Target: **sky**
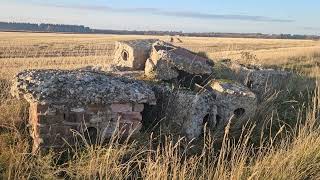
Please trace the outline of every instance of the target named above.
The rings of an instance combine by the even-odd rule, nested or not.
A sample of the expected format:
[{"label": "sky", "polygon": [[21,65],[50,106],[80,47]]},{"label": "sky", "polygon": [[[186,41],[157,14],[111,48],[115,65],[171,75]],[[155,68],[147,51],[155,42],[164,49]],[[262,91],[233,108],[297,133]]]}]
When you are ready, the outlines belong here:
[{"label": "sky", "polygon": [[136,30],[158,30],[192,32],[224,32],[247,33],[258,33],[277,34],[282,33],[320,35],[320,0],[52,0],[48,1],[34,0],[0,0],[0,21],[19,22],[71,24],[83,25],[99,29]]}]

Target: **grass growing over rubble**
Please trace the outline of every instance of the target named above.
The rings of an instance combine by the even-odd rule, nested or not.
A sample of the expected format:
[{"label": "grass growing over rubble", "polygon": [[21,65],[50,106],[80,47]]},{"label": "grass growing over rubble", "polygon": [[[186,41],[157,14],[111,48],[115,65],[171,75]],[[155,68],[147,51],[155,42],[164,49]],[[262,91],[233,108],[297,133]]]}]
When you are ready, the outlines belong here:
[{"label": "grass growing over rubble", "polygon": [[[150,140],[142,146],[135,142],[120,143],[115,140],[103,146],[94,146],[88,145],[82,149],[75,149],[66,155],[68,157],[62,162],[57,161],[62,157],[60,153],[51,153],[44,155],[30,155],[29,139],[24,132],[13,126],[1,134],[0,167],[2,178],[15,179],[54,179],[58,178],[79,179],[124,179],[129,177],[151,179],[251,179],[304,179],[308,177],[312,179],[320,178],[319,170],[320,166],[320,130],[317,122],[319,113],[320,89],[315,92],[312,100],[303,113],[297,116],[298,120],[304,122],[289,130],[285,130],[284,125],[279,128],[274,136],[266,132],[264,136],[259,137],[261,141],[257,144],[253,144],[252,137],[257,136],[255,126],[248,126],[239,140],[232,139],[230,126],[226,127],[220,149],[215,147],[213,137],[205,133],[201,151],[191,155],[187,152],[191,147],[182,139],[174,141],[169,137],[158,136],[154,137],[150,135]],[[24,111],[25,107],[11,107],[12,109]],[[277,118],[273,117],[269,121],[277,121]],[[11,116],[16,116],[12,112]]]},{"label": "grass growing over rubble", "polygon": [[[145,133],[138,140],[121,142],[115,138],[104,145],[86,145],[81,148],[74,148],[64,152],[30,155],[30,140],[25,122],[28,117],[27,103],[13,99],[9,96],[10,76],[20,70],[28,68],[64,68],[68,69],[91,64],[90,59],[95,63],[107,63],[107,60],[99,62],[103,57],[93,57],[89,56],[79,58],[79,64],[76,63],[76,57],[72,60],[61,61],[62,57],[32,64],[40,59],[28,57],[26,62],[19,58],[7,59],[0,59],[6,67],[1,66],[0,77],[0,179],[123,179],[132,178],[155,179],[320,179],[320,128],[319,124],[320,104],[320,89],[319,84],[314,84],[314,78],[320,75],[318,64],[320,60],[317,54],[308,52],[307,55],[296,56],[281,60],[281,64],[274,60],[264,63],[271,65],[278,66],[299,72],[298,76],[291,81],[288,89],[268,95],[259,107],[259,111],[254,119],[244,127],[235,128],[228,125],[220,134],[204,133],[203,137],[195,142],[189,142],[182,138],[173,137],[157,132],[153,134]],[[202,38],[198,39],[182,40],[194,48],[198,45]],[[290,41],[290,46],[296,43],[305,46],[310,42]],[[267,40],[262,46],[272,47],[271,41]],[[242,39],[245,48],[261,41],[251,42],[246,45]],[[234,138],[234,133],[241,134],[240,138]],[[206,48],[198,50],[211,53]],[[224,43],[229,43],[233,40],[226,39]],[[242,46],[234,45],[238,50]],[[280,46],[286,43],[281,41]],[[48,42],[54,41],[49,38]]]}]

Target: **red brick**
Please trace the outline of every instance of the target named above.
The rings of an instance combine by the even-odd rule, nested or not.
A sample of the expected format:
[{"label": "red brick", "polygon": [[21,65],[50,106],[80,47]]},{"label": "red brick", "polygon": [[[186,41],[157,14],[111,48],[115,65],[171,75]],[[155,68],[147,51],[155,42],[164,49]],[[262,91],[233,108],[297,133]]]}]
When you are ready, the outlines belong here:
[{"label": "red brick", "polygon": [[112,104],[111,107],[112,112],[131,112],[132,110],[132,105],[127,103],[128,104]]},{"label": "red brick", "polygon": [[108,107],[107,106],[99,105],[90,105],[88,106],[86,111],[89,113],[95,113],[95,114],[99,112],[104,112],[108,111]]},{"label": "red brick", "polygon": [[36,105],[37,113],[40,114],[46,114],[44,113],[48,110],[49,106],[45,105],[36,104],[38,105]]},{"label": "red brick", "polygon": [[32,112],[33,113],[39,114],[42,115],[55,115],[57,112],[58,111],[54,108],[50,107],[47,105],[43,105],[36,103],[31,103],[30,105],[30,109]]},{"label": "red brick", "polygon": [[76,129],[76,127],[63,125],[53,125],[51,126],[47,126],[39,127],[39,132],[40,136],[47,135],[49,135],[54,136],[59,135],[63,137],[64,136],[72,135],[72,133],[71,129]]},{"label": "red brick", "polygon": [[144,109],[144,104],[134,104],[133,107],[133,111],[136,112],[142,112]]},{"label": "red brick", "polygon": [[121,134],[126,135],[131,135],[129,134],[139,132],[139,130],[140,130],[142,126],[141,127],[141,123],[136,123],[132,122],[130,123],[126,123],[120,122],[119,125],[119,132],[120,130]]},{"label": "red brick", "polygon": [[[38,115],[37,120],[39,121],[36,123],[40,124],[44,124],[46,125],[53,124],[62,123],[64,121],[64,117],[63,114],[59,114],[57,115]],[[32,123],[35,123],[33,120]]]},{"label": "red brick", "polygon": [[44,147],[60,147],[68,143],[74,143],[72,142],[72,138],[71,136],[67,136],[63,137],[65,136],[55,135],[49,135],[41,137],[41,146]]},{"label": "red brick", "polygon": [[119,123],[119,130],[121,133],[122,134],[129,134],[131,129],[131,124],[125,123]]},{"label": "red brick", "polygon": [[64,120],[65,122],[80,123],[85,121],[85,117],[86,117],[84,112],[67,112],[65,113],[64,114]]},{"label": "red brick", "polygon": [[141,113],[137,112],[121,112],[123,113],[119,113],[120,118],[120,122],[122,120],[137,121],[142,121],[142,117]]}]

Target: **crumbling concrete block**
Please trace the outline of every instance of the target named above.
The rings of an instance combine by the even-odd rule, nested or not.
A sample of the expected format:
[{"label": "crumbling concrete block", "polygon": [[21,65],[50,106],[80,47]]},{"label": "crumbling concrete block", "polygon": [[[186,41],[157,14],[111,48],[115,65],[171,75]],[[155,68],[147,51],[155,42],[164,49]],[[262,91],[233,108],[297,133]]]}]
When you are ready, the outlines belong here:
[{"label": "crumbling concrete block", "polygon": [[153,125],[160,125],[162,130],[166,129],[171,133],[177,133],[187,137],[189,139],[198,138],[203,132],[205,124],[210,128],[214,129],[216,125],[216,120],[217,108],[215,100],[215,95],[211,93],[205,92],[199,93],[189,90],[182,90],[184,89],[177,90],[173,89],[167,84],[154,84],[152,89],[154,90],[157,101],[155,106],[148,107],[148,111],[145,111],[150,115],[147,115],[148,119],[152,121]]},{"label": "crumbling concrete block", "polygon": [[188,139],[198,138],[203,132],[205,124],[211,127],[215,127],[217,123],[216,121],[217,109],[216,103],[215,101],[215,97],[210,95],[206,93],[198,94],[194,92],[190,91],[180,91],[182,90],[174,92],[173,97],[170,104],[168,109],[167,116],[168,120],[174,123],[180,128],[182,133],[188,137]]},{"label": "crumbling concrete block", "polygon": [[145,39],[143,40],[138,40],[120,41],[116,42],[114,57],[114,62],[118,67],[129,70],[144,70],[146,60],[149,58],[152,46],[153,43],[157,41],[156,39]]},{"label": "crumbling concrete block", "polygon": [[230,61],[226,61],[222,64],[227,68],[228,74],[228,78],[230,78],[239,82],[251,89],[257,96],[260,101],[266,93],[269,92],[276,90],[279,90],[285,87],[289,81],[292,76],[292,72],[283,71],[272,69],[264,69],[260,67],[256,66],[247,66],[236,63]]},{"label": "crumbling concrete block", "polygon": [[99,73],[86,71],[41,70],[32,70],[19,73],[14,80],[11,92],[13,96],[27,100],[30,104],[30,116],[29,123],[31,126],[31,135],[33,139],[33,150],[35,151],[40,148],[61,147],[65,144],[75,145],[75,132],[82,134],[90,142],[94,143],[99,142],[103,142],[105,138],[108,138],[117,133],[124,137],[138,133],[142,125],[142,112],[145,104],[155,105],[156,101],[155,96],[150,86],[140,81],[136,81],[124,78],[115,77]]},{"label": "crumbling concrete block", "polygon": [[232,118],[241,119],[247,119],[253,117],[256,111],[257,107],[257,99],[255,94],[248,88],[236,82],[228,80],[215,80],[210,83],[207,87],[216,97],[217,112],[216,119],[218,125],[223,126],[227,124]]},{"label": "crumbling concrete block", "polygon": [[211,75],[213,63],[208,59],[202,57],[186,49],[174,46],[170,44],[166,43],[162,41],[157,41],[152,45],[152,49],[150,57],[146,63],[145,70],[145,74],[149,77],[161,80],[166,80],[179,79],[179,76],[183,77],[188,74],[194,76],[207,76]]}]

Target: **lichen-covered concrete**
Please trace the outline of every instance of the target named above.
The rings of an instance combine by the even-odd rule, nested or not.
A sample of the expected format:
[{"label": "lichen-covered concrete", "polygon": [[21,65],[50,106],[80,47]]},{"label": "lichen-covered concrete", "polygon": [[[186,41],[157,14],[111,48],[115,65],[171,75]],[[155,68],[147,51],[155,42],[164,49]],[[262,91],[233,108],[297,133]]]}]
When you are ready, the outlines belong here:
[{"label": "lichen-covered concrete", "polygon": [[228,71],[228,78],[235,80],[241,83],[249,88],[255,93],[260,101],[266,93],[276,90],[279,90],[286,86],[292,76],[292,73],[285,71],[278,70],[272,69],[265,69],[258,66],[247,66],[239,64],[234,62],[228,61],[222,63],[226,67],[226,71]]},{"label": "lichen-covered concrete", "polygon": [[13,96],[18,98],[22,97],[29,102],[36,102],[40,104],[49,104],[73,106],[92,104],[128,103],[126,102],[137,103],[155,103],[155,97],[153,92],[147,84],[141,81],[131,80],[127,78],[115,77],[114,76],[96,72],[71,70],[28,70],[20,73],[14,78],[11,92]]},{"label": "lichen-covered concrete", "polygon": [[182,72],[193,75],[205,76],[209,76],[212,72],[212,68],[213,64],[210,60],[197,55],[186,49],[174,46],[170,44],[166,43],[162,41],[156,41],[152,46],[151,54],[149,59],[148,59],[145,71],[146,75],[150,77],[162,80],[169,80],[176,79]]},{"label": "lichen-covered concrete", "polygon": [[216,103],[218,110],[216,118],[218,125],[222,126],[226,125],[229,121],[234,118],[239,119],[247,119],[253,117],[256,111],[257,107],[257,99],[255,94],[248,88],[239,83],[233,81],[227,80],[215,80],[210,83],[207,87],[216,97],[215,103]]},{"label": "lichen-covered concrete", "polygon": [[145,39],[141,40],[136,40],[120,41],[116,42],[115,48],[114,59],[114,64],[115,64],[120,68],[122,68],[128,70],[142,70],[144,69],[146,60],[148,59],[151,51],[152,45],[155,41],[158,41],[155,39]]},{"label": "lichen-covered concrete", "polygon": [[102,143],[105,139],[115,135],[126,137],[138,133],[142,126],[142,113],[146,104],[155,105],[156,101],[155,96],[150,86],[140,81],[117,77],[96,72],[91,72],[87,70],[75,70],[71,71],[61,70],[28,70],[20,73],[14,78],[11,92],[13,96],[24,99],[30,103],[30,113],[29,120],[31,135],[33,139],[33,151],[36,151],[40,148],[52,148],[61,147],[64,145],[73,145],[79,142],[83,142],[83,137],[86,137],[86,143]]}]

